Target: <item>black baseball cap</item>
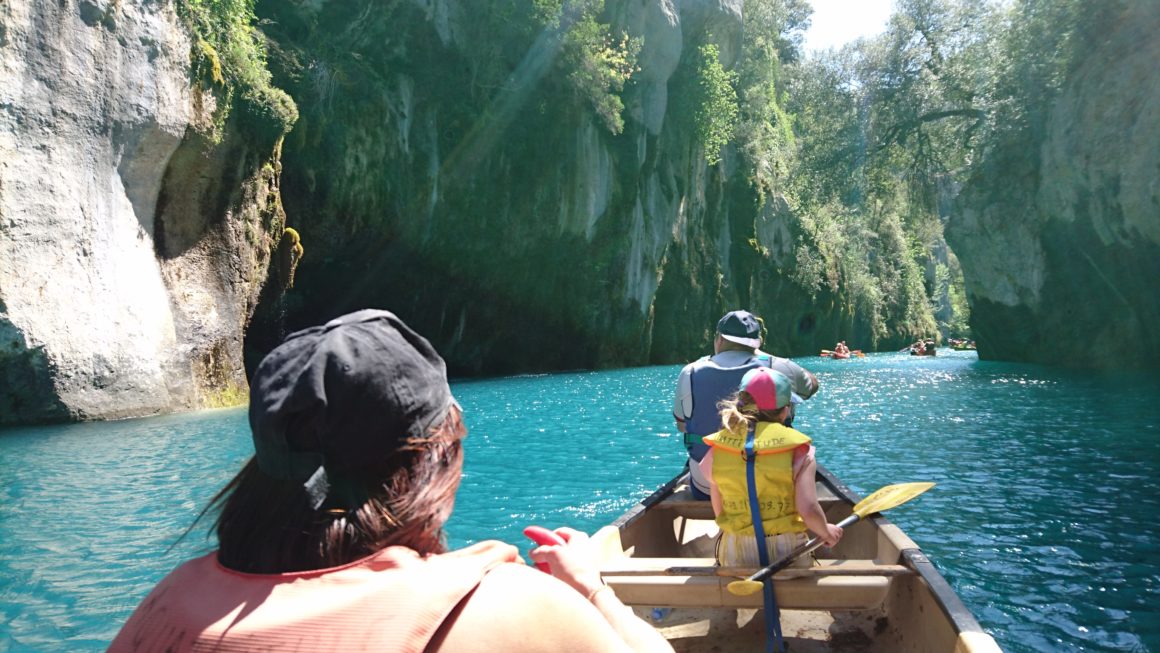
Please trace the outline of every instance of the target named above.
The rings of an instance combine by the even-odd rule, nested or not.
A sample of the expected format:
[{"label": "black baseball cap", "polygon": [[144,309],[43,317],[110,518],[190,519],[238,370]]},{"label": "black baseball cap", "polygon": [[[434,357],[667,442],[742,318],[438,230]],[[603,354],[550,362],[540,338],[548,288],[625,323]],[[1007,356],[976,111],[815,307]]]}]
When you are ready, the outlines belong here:
[{"label": "black baseball cap", "polygon": [[737,310],[725,314],[719,321],[717,325],[717,333],[727,340],[756,349],[761,346],[761,325],[757,317],[747,311]]},{"label": "black baseball cap", "polygon": [[425,435],[435,423],[446,416],[454,402],[447,380],[445,363],[428,341],[405,325],[395,314],[383,310],[367,309],[341,316],[322,325],[292,333],[262,360],[251,381],[249,419],[259,468],[270,477],[303,482],[316,509],[325,501],[329,484],[327,477],[351,478],[382,466],[408,437]]}]

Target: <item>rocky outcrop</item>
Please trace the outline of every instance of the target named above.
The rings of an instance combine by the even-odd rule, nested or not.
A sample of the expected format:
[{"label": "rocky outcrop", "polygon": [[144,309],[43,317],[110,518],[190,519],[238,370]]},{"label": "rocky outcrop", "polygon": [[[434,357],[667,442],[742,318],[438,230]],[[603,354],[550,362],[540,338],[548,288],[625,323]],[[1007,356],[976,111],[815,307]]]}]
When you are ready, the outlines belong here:
[{"label": "rocky outcrop", "polygon": [[608,0],[603,19],[641,41],[637,72],[623,93],[625,130],[613,134],[570,80],[563,49],[550,30],[525,35],[491,10],[522,4],[461,2],[349,3],[338,13],[327,2],[297,3],[268,0],[257,5],[277,54],[270,59],[276,82],[296,99],[302,117],[285,144],[283,198],[307,249],[291,292],[280,302],[260,308],[262,326],[249,334],[256,349],[268,348],[283,332],[356,308],[375,306],[396,311],[437,345],[456,375],[486,374],[674,362],[705,353],[716,321],[725,310],[742,306],[766,314],[772,349],[789,355],[818,350],[821,324],[830,320],[833,305],[819,307],[782,273],[792,261],[792,231],[797,225],[784,201],[759,205],[736,153],[727,151],[721,164],[709,166],[696,139],[691,106],[699,45],[714,42],[728,67],[740,53],[742,17],[740,0]]},{"label": "rocky outcrop", "polygon": [[1160,27],[1160,11],[1152,3],[1129,3],[1112,30],[1085,58],[1052,108],[1038,158],[1009,152],[994,154],[959,197],[959,211],[949,224],[947,238],[961,262],[972,310],[971,324],[981,357],[1083,367],[1160,367],[1160,310],[1155,283],[1160,276],[1160,97],[1160,41],[1154,37]]},{"label": "rocky outcrop", "polygon": [[137,416],[215,405],[245,397],[241,336],[265,277],[272,244],[282,229],[273,141],[262,143],[227,126],[220,141],[207,136],[216,105],[215,93],[190,79],[191,38],[171,3],[142,0],[9,0],[0,4],[0,424]]}]

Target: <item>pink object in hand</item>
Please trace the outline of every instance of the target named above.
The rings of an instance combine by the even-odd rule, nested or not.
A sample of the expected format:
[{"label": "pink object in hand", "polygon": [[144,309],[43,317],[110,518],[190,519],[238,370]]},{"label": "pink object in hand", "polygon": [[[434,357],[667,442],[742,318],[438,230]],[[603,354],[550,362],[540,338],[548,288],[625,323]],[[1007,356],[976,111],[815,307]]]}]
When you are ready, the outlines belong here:
[{"label": "pink object in hand", "polygon": [[[538,545],[563,545],[566,543],[559,535],[552,531],[543,527],[532,525],[526,527],[523,532],[526,536],[532,540]],[[546,573],[550,573],[549,566],[545,563],[536,563],[537,568]]]}]

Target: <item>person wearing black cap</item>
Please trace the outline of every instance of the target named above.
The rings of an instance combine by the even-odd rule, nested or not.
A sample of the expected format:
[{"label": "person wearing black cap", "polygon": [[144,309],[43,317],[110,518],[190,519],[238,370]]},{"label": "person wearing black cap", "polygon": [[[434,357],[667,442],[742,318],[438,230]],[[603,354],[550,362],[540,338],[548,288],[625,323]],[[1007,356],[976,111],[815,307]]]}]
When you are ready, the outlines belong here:
[{"label": "person wearing black cap", "polygon": [[451,513],[462,470],[464,427],[461,409],[451,394],[443,361],[429,343],[390,312],[366,309],[290,335],[261,362],[252,379],[249,418],[256,454],[206,508],[217,510],[218,551],[184,563],[163,579],[135,610],[112,643],[109,651],[278,650],[319,651],[672,651],[667,641],[625,607],[602,581],[584,533],[563,527],[555,531],[565,543],[532,549],[530,558],[549,567],[548,575],[524,565],[515,547],[491,540],[448,552],[442,527]]},{"label": "person wearing black cap", "polygon": [[[760,319],[748,311],[736,310],[725,314],[718,322],[714,342],[714,354],[685,365],[678,376],[673,411],[678,430],[684,434],[684,443],[690,458],[690,490],[694,499],[709,500],[709,484],[697,464],[709,450],[702,438],[718,431],[721,427],[718,403],[735,392],[742,378],[749,370],[765,366],[779,371],[790,379],[795,403],[813,396],[819,387],[816,377],[796,363],[761,351],[762,325]],[[793,406],[786,425],[793,425]]]}]

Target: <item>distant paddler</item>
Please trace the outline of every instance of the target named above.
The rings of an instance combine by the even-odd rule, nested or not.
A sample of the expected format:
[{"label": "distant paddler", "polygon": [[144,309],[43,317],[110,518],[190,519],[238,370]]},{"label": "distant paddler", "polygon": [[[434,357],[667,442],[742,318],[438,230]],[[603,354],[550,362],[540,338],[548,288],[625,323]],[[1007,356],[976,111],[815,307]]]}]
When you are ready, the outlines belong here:
[{"label": "distant paddler", "polygon": [[911,355],[922,356],[936,356],[936,345],[934,339],[926,339],[924,340],[920,340],[909,346],[909,351]]},{"label": "distant paddler", "polygon": [[821,356],[826,357],[830,357],[836,359],[847,359],[853,356],[864,357],[864,353],[860,350],[850,350],[845,341],[840,341],[835,346],[834,350],[821,350]]}]

